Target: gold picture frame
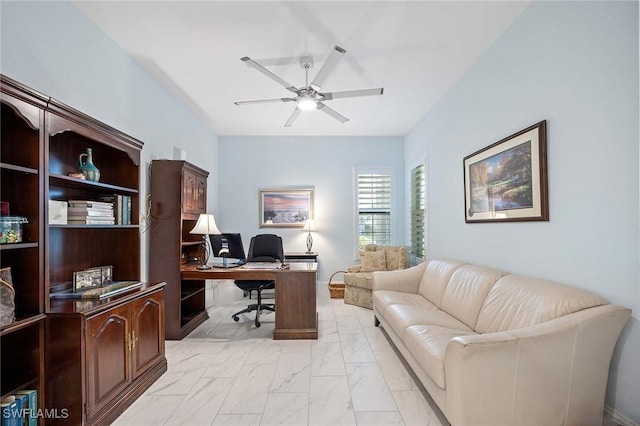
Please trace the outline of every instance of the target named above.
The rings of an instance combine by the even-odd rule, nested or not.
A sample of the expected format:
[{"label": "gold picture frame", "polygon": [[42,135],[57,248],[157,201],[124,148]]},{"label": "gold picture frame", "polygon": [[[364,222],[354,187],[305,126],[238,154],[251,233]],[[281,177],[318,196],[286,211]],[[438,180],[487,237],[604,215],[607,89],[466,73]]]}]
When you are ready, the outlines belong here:
[{"label": "gold picture frame", "polygon": [[314,197],[314,188],[289,188],[285,189],[259,189],[259,228],[303,228],[308,219],[313,219]]}]

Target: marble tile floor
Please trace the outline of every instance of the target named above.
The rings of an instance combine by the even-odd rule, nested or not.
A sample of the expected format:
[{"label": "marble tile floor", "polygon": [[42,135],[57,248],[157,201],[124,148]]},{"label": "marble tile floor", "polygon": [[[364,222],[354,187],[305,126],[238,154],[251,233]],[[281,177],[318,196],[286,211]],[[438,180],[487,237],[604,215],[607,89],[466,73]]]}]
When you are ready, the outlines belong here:
[{"label": "marble tile floor", "polygon": [[312,425],[317,426],[352,425],[362,426],[403,425],[440,426],[449,424],[395,351],[380,328],[374,327],[372,310],[344,304],[343,299],[330,299],[326,285],[319,284],[318,294],[319,340],[273,341],[274,313],[264,313],[260,329],[253,326],[253,316],[242,315],[238,324],[231,319],[231,314],[244,308],[250,302],[230,280],[207,283],[207,304],[210,318],[182,341],[169,341],[165,344],[169,370],[112,424],[119,426],[164,425],[196,426],[201,425]]}]

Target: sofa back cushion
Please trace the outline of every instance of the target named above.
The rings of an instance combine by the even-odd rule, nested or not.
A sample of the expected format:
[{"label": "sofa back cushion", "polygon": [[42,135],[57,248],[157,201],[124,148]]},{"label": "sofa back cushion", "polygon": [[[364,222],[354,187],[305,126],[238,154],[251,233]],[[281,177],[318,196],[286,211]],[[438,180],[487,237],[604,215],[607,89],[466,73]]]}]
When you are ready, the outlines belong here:
[{"label": "sofa back cushion", "polygon": [[468,264],[460,267],[453,273],[448,283],[442,296],[440,307],[445,311],[470,327],[474,330],[478,319],[478,315],[492,287],[505,273],[496,269],[475,265]]},{"label": "sofa back cushion", "polygon": [[475,329],[479,333],[499,332],[526,327],[554,319],[574,312],[608,303],[605,299],[590,292],[565,285],[530,277],[515,275],[506,275],[498,280],[490,290],[480,311]]},{"label": "sofa back cushion", "polygon": [[423,276],[419,284],[418,293],[437,306],[441,308],[441,300],[447,284],[453,273],[466,263],[457,260],[447,259],[440,259],[436,260],[431,260],[428,264]]}]

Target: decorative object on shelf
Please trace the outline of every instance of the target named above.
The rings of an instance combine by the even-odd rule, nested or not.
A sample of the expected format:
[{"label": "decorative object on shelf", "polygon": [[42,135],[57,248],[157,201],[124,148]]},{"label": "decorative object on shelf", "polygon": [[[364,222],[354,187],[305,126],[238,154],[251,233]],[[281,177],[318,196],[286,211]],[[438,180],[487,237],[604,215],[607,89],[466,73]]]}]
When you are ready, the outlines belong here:
[{"label": "decorative object on shelf", "polygon": [[201,270],[212,269],[207,264],[209,257],[209,242],[208,235],[215,234],[221,234],[221,233],[216,224],[214,216],[211,214],[200,214],[195,226],[190,232],[192,234],[202,235],[203,240],[202,241],[203,255],[201,263],[197,268]]},{"label": "decorative object on shelf", "polygon": [[306,253],[312,253],[313,238],[311,232],[316,232],[317,230],[315,226],[315,223],[313,219],[308,219],[305,223],[305,224],[302,230],[306,232],[308,232],[308,234],[306,238],[306,245],[307,249]]},{"label": "decorative object on shelf", "polygon": [[112,283],[112,274],[113,268],[112,264],[107,266],[102,266],[88,269],[81,271],[73,272],[73,293],[91,288],[98,288]]},{"label": "decorative object on shelf", "polygon": [[463,161],[464,171],[465,219],[466,223],[521,221],[549,221],[546,149],[546,121],[542,121],[465,157]]},{"label": "decorative object on shelf", "polygon": [[84,174],[80,172],[69,172],[67,175],[67,176],[78,179],[84,180],[86,179]]},{"label": "decorative object on shelf", "polygon": [[259,189],[259,214],[260,212],[259,224],[260,228],[302,228],[308,219],[313,217],[314,195],[314,188],[304,188],[302,189]]},{"label": "decorative object on shelf", "polygon": [[67,201],[53,200],[48,200],[49,212],[49,225],[58,224],[67,224],[68,216],[68,205]]},{"label": "decorative object on shelf", "polygon": [[98,182],[100,178],[100,172],[98,168],[93,164],[92,150],[91,148],[87,148],[85,153],[79,155],[79,166],[80,172],[84,175],[87,180],[91,181]]},{"label": "decorative object on shelf", "polygon": [[23,239],[22,224],[28,223],[27,217],[15,216],[4,216],[0,218],[0,244],[21,243]]},{"label": "decorative object on shelf", "polygon": [[4,327],[12,324],[15,319],[15,292],[12,281],[11,268],[5,267],[0,270],[0,327]]}]

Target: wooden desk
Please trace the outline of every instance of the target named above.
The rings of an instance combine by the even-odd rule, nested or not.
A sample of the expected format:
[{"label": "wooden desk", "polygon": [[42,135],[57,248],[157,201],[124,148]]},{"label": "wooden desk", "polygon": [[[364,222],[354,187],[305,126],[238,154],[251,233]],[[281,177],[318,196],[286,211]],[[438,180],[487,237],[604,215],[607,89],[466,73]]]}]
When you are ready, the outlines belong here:
[{"label": "wooden desk", "polygon": [[286,270],[248,269],[244,267],[230,268],[214,268],[207,270],[198,270],[195,265],[183,265],[181,272],[181,280],[204,280],[208,279],[217,280],[272,280],[276,281],[275,292],[275,301],[276,305],[274,339],[318,339],[316,288],[317,263],[310,262],[308,263],[291,263]]}]

